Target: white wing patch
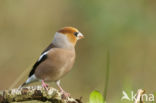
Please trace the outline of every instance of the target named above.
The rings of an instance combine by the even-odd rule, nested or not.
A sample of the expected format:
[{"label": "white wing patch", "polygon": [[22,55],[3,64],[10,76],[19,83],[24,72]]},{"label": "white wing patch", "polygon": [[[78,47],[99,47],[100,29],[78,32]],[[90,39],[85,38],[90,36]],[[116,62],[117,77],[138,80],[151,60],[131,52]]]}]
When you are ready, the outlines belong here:
[{"label": "white wing patch", "polygon": [[49,52],[47,51],[45,52],[39,57],[38,61],[40,61],[44,55],[45,55]]}]

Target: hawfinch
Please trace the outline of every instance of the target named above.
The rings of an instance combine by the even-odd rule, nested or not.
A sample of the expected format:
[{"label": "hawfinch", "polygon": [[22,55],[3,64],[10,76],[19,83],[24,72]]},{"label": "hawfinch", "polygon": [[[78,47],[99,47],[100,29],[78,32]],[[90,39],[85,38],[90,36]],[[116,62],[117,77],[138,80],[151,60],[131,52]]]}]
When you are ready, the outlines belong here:
[{"label": "hawfinch", "polygon": [[41,55],[37,61],[33,66],[31,72],[30,70],[29,76],[25,83],[24,84],[20,86],[22,87],[35,81],[40,80],[42,83],[42,87],[44,87],[47,91],[48,89],[48,85],[44,82],[56,82],[56,84],[61,92],[65,97],[68,97],[68,93],[65,92],[60,85],[60,79],[66,74],[70,71],[74,63],[75,59],[75,46],[78,40],[84,37],[82,33],[77,30],[76,28],[72,27],[64,27],[55,33],[54,38],[50,45],[41,53]]}]

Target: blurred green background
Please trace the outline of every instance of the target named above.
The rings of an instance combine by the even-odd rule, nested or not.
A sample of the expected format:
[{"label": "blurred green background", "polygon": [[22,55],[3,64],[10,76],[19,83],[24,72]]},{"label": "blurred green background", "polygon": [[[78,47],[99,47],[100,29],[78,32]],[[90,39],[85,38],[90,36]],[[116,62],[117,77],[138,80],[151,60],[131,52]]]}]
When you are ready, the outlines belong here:
[{"label": "blurred green background", "polygon": [[[104,90],[106,66],[106,52],[108,48],[110,52],[110,78],[108,90],[107,101],[111,103],[116,102],[121,102],[120,99],[122,95],[122,90],[133,90],[135,91],[139,88],[144,88],[147,92],[152,93],[156,91],[156,84],[155,80],[156,76],[156,0],[0,0],[0,90],[7,89],[11,86],[24,70],[29,69],[38,58],[43,49],[51,42],[56,31],[65,26],[73,26],[79,29],[84,35],[85,39],[79,41],[76,47],[77,56],[75,64],[72,71],[62,79],[62,85],[65,90],[71,93],[73,97],[78,97],[82,96],[84,101],[88,101],[89,93],[95,89],[102,91]],[[25,81],[28,73],[27,72],[16,86],[17,87],[23,82]],[[55,87],[55,84],[51,85]]]}]

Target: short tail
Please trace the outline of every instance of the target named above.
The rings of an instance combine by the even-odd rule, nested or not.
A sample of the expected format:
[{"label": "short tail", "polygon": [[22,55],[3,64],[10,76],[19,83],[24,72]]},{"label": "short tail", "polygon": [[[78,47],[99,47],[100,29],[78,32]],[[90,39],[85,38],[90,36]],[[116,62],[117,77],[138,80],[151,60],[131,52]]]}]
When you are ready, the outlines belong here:
[{"label": "short tail", "polygon": [[20,86],[17,88],[19,89],[26,85],[27,85],[33,82],[37,81],[37,79],[35,75],[34,74],[25,81],[27,82],[25,82]]}]

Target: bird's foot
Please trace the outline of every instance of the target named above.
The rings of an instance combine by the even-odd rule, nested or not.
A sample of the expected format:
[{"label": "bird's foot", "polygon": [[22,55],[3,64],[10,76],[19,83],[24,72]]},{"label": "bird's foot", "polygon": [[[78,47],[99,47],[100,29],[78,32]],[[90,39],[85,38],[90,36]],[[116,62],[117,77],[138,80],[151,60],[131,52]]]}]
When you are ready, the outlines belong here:
[{"label": "bird's foot", "polygon": [[69,98],[70,96],[70,94],[64,91],[61,86],[60,84],[60,80],[59,80],[57,81],[56,82],[56,83],[59,89],[61,94],[62,94],[62,98],[65,99]]},{"label": "bird's foot", "polygon": [[70,97],[70,93],[68,93],[63,90],[60,91],[62,95],[62,98],[66,99]]},{"label": "bird's foot", "polygon": [[42,79],[42,87],[48,91],[48,84],[46,84]]}]

